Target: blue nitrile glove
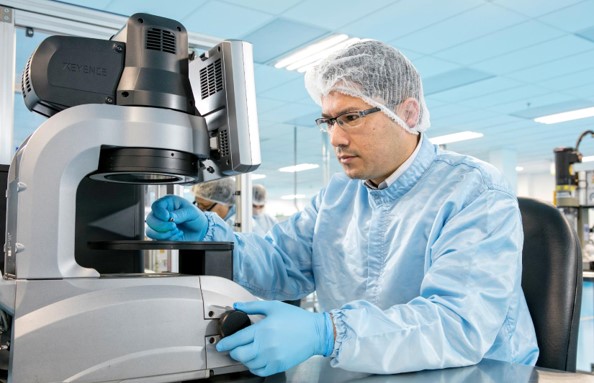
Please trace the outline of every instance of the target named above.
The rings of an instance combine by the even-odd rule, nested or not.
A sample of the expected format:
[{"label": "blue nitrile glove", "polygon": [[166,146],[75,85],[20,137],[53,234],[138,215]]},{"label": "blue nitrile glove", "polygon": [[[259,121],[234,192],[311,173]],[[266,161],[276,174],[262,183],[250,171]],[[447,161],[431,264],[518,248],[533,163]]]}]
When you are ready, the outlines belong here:
[{"label": "blue nitrile glove", "polygon": [[185,199],[181,197],[173,195],[167,195],[155,201],[151,207],[152,211],[148,215],[146,219],[147,227],[146,233],[148,237],[157,240],[182,241],[202,241],[208,229],[208,221],[206,215],[195,206]]},{"label": "blue nitrile glove", "polygon": [[257,301],[253,302],[239,302],[234,304],[235,309],[246,313],[266,316],[262,320],[220,340],[216,347],[219,352],[229,351],[232,358],[244,364],[254,374],[261,376],[267,376],[284,371],[302,362],[315,355],[327,356],[331,354],[334,346],[334,333],[332,321],[328,313],[313,313],[292,305],[276,301]]}]

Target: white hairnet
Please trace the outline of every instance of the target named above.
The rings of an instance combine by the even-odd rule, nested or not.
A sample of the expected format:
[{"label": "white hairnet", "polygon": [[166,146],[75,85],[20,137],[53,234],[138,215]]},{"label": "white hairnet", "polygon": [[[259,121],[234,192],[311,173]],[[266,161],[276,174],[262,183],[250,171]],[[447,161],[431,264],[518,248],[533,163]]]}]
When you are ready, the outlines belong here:
[{"label": "white hairnet", "polygon": [[[389,117],[408,131],[413,133],[425,131],[430,125],[429,113],[425,103],[420,75],[412,64],[400,51],[382,42],[371,40],[365,40],[353,44],[331,54],[306,72],[305,77],[305,86],[310,95],[317,104],[321,105],[321,98],[334,91],[359,98],[372,106],[378,107]],[[410,97],[414,98],[419,102],[420,110],[418,121],[414,126],[408,126],[395,112],[398,104]]]},{"label": "white hairnet", "polygon": [[236,182],[234,178],[228,177],[195,185],[191,188],[195,196],[215,202],[227,205],[235,205],[235,196]]},{"label": "white hairnet", "polygon": [[266,201],[266,190],[264,186],[260,184],[254,184],[253,187],[253,194],[252,198],[254,206],[255,205],[265,205]]}]

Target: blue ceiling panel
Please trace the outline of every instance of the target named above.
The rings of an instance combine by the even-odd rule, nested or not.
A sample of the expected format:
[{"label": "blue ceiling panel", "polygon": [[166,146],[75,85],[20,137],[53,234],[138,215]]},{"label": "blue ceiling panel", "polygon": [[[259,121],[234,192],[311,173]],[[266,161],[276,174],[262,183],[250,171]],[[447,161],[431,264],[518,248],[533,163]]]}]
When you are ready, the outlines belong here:
[{"label": "blue ceiling panel", "polygon": [[577,99],[579,100],[576,100],[567,101],[535,107],[527,108],[519,110],[510,114],[518,117],[528,119],[532,119],[546,115],[564,112],[587,107],[592,106],[591,104],[586,101]]},{"label": "blue ceiling panel", "polygon": [[260,114],[263,119],[282,122],[286,123],[290,123],[289,121],[294,119],[299,116],[306,114],[317,112],[319,115],[319,107],[316,105],[308,105],[297,103],[286,103],[279,107]]},{"label": "blue ceiling panel", "polygon": [[188,30],[196,33],[200,33],[212,36],[217,36],[226,39],[234,38],[238,39],[249,31],[253,30],[269,22],[274,17],[269,14],[253,10],[247,8],[216,1],[209,1],[190,14],[180,20]]},{"label": "blue ceiling panel", "polygon": [[496,105],[505,104],[514,101],[523,101],[528,104],[532,98],[539,97],[550,93],[550,90],[542,87],[531,85],[525,85],[518,87],[509,89],[469,99],[465,101],[465,105],[480,108],[488,108]]},{"label": "blue ceiling panel", "polygon": [[490,0],[493,4],[502,6],[508,9],[516,11],[524,15],[532,17],[537,17],[555,11],[556,11],[583,0],[565,0],[561,1],[557,0],[540,0],[536,1],[532,0]]},{"label": "blue ceiling panel", "polygon": [[359,0],[342,0],[340,6],[337,7],[335,3],[331,1],[306,0],[285,12],[282,16],[301,22],[317,25],[321,27],[333,29],[339,29],[343,26],[359,19],[364,15],[371,13],[394,2],[394,0],[375,0],[372,2],[368,1],[364,2]]},{"label": "blue ceiling panel", "polygon": [[[523,22],[526,18],[508,10],[488,4],[485,4],[447,19],[417,32],[413,35],[406,35],[391,42],[400,46],[415,49],[422,53],[431,54],[496,31]],[[445,35],[453,37],[446,39],[436,37]]]},{"label": "blue ceiling panel", "polygon": [[284,124],[278,122],[266,121],[260,121],[259,124],[260,136],[265,139],[261,142],[267,141],[270,143],[266,145],[272,145],[279,140],[284,140],[287,136],[288,132],[292,132],[293,126]]},{"label": "blue ceiling panel", "polygon": [[269,90],[260,93],[260,95],[267,98],[290,102],[300,101],[308,99],[309,95],[306,90],[304,84],[303,78],[299,78],[294,80],[287,82]]},{"label": "blue ceiling panel", "polygon": [[254,64],[254,74],[257,94],[278,86],[286,82],[298,79],[299,78],[303,79],[303,74],[295,71],[288,71],[284,69],[278,69],[268,65],[262,64]]},{"label": "blue ceiling panel", "polygon": [[579,99],[589,100],[592,104],[593,106],[594,104],[594,83],[590,83],[583,86],[574,88],[572,89],[565,90],[564,93],[571,95]]},{"label": "blue ceiling panel", "polygon": [[[366,38],[372,38],[388,42],[396,38],[418,31],[435,23],[449,18],[457,14],[477,6],[484,3],[482,0],[451,0],[445,1],[423,0],[401,0],[394,4],[360,18],[360,20],[347,24],[339,29],[355,37]],[[408,48],[414,49],[417,47],[410,47]]]},{"label": "blue ceiling panel", "polygon": [[280,107],[287,103],[287,102],[270,99],[268,99],[264,97],[257,97],[257,106],[258,114],[261,115],[265,113]]},{"label": "blue ceiling panel", "polygon": [[468,107],[464,105],[456,104],[450,104],[441,106],[431,109],[429,109],[430,115],[432,121],[436,121],[444,119],[448,119],[450,116],[454,116],[460,114],[469,113],[473,112],[473,109]]},{"label": "blue ceiling panel", "polygon": [[594,42],[594,27],[589,27],[591,28],[584,29],[580,31],[576,32],[576,34],[577,36],[588,40],[592,42]]},{"label": "blue ceiling panel", "polygon": [[541,64],[537,64],[524,70],[514,72],[505,76],[525,82],[533,82],[540,83],[541,81],[590,68],[594,62],[594,49],[588,51],[573,55],[565,56],[559,56],[559,58],[549,62]]},{"label": "blue ceiling panel", "polygon": [[[127,0],[125,1],[111,1],[106,9],[111,12],[127,16],[140,12],[144,13],[148,13],[177,20],[181,20],[186,16],[193,13],[196,9],[204,4],[206,0],[178,2],[175,6],[165,7],[163,5],[163,1],[159,0]],[[188,25],[182,21],[182,23],[188,30]]]},{"label": "blue ceiling panel", "polygon": [[321,111],[319,107],[316,108],[318,109],[310,113],[303,114],[294,118],[291,120],[287,121],[287,123],[302,127],[318,129],[314,119],[320,118],[321,114]]},{"label": "blue ceiling panel", "polygon": [[402,52],[413,62],[413,64],[423,79],[459,68],[459,65],[430,56],[424,56],[416,59],[410,56],[406,52]]},{"label": "blue ceiling panel", "polygon": [[87,8],[96,9],[105,9],[109,5],[112,0],[72,0],[68,1],[64,1],[71,4],[79,5]]},{"label": "blue ceiling panel", "polygon": [[532,21],[528,21],[490,34],[472,41],[460,44],[446,50],[435,53],[435,56],[447,60],[465,65],[469,65],[478,62],[539,43],[562,36],[562,32],[544,24]]},{"label": "blue ceiling panel", "polygon": [[248,0],[250,1],[242,0],[225,0],[226,2],[238,5],[255,9],[262,12],[278,15],[284,12],[288,9],[294,6],[303,0],[281,0],[283,1],[275,0]]},{"label": "blue ceiling panel", "polygon": [[453,70],[434,76],[428,77],[423,81],[424,93],[428,95],[434,94],[480,81],[495,77],[491,74],[467,68],[461,68]]},{"label": "blue ceiling panel", "polygon": [[475,125],[476,122],[491,119],[495,119],[499,114],[494,112],[490,112],[485,110],[480,110],[474,109],[465,113],[460,113],[448,116],[447,122],[443,125],[449,129],[457,130],[456,127],[463,125],[469,126]]},{"label": "blue ceiling panel", "polygon": [[594,13],[594,1],[589,0],[587,1],[583,1],[577,4],[567,7],[556,12],[539,17],[539,20],[566,31],[573,32],[577,32],[584,29],[592,27],[594,23],[593,17]]},{"label": "blue ceiling panel", "polygon": [[550,113],[556,113],[565,110],[557,110],[556,106],[559,104],[565,104],[569,105],[576,102],[574,98],[570,96],[552,92],[545,95],[531,98],[530,102],[528,103],[522,100],[514,101],[509,103],[494,105],[490,108],[491,110],[516,116],[520,116],[526,113],[530,113],[531,109],[541,108],[545,109],[549,107]]},{"label": "blue ceiling panel", "polygon": [[500,77],[493,77],[484,80],[435,94],[430,97],[445,102],[458,102],[471,99],[498,92],[503,90],[516,88],[522,85],[521,82]]},{"label": "blue ceiling panel", "polygon": [[527,68],[537,65],[556,60],[560,57],[573,55],[587,51],[592,49],[592,44],[585,40],[572,35],[568,35],[543,43],[539,44],[511,53],[501,55],[498,57],[474,64],[474,68],[495,74],[502,75]]},{"label": "blue ceiling panel", "polygon": [[280,153],[287,155],[287,146],[290,144],[292,147],[292,143],[293,131],[294,125],[290,125],[279,123],[272,123],[267,125],[261,129],[263,133],[263,137],[268,139],[261,144],[266,144],[266,147],[272,148],[273,150],[282,152]]},{"label": "blue ceiling panel", "polygon": [[559,76],[551,79],[543,81],[540,83],[543,87],[547,87],[552,90],[557,91],[562,91],[568,89],[574,88],[586,84],[594,84],[594,68],[590,68],[582,71],[573,72],[563,76]]},{"label": "blue ceiling panel", "polygon": [[23,28],[16,28],[16,43],[18,47],[16,52],[15,71],[16,76],[20,79],[25,68],[26,64],[30,57],[42,41],[51,35],[36,30],[31,37],[26,36],[26,30]]},{"label": "blue ceiling panel", "polygon": [[432,97],[426,97],[425,99],[428,109],[431,110],[434,108],[445,106],[446,106],[450,103],[442,101],[436,99]]},{"label": "blue ceiling panel", "polygon": [[279,57],[288,52],[328,34],[329,30],[281,18],[276,18],[269,23],[250,33],[242,36],[242,39],[251,42],[254,46],[254,61],[258,63],[266,63],[271,60]]}]

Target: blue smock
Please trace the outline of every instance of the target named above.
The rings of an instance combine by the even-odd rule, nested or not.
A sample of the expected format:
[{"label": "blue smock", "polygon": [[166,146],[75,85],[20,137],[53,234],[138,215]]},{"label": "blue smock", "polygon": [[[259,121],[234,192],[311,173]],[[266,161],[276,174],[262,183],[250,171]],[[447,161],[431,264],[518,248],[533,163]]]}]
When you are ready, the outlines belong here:
[{"label": "blue smock", "polygon": [[439,149],[424,137],[416,157],[408,169],[385,189],[371,189],[361,180],[349,179],[345,174],[335,175],[301,212],[275,226],[264,238],[255,235],[233,234],[224,223],[211,215],[205,240],[234,240],[234,280],[256,295],[268,299],[291,300],[301,298],[315,291],[322,309],[331,313],[337,331],[331,364],[344,369],[372,373],[392,373],[470,365],[486,358],[533,365],[539,355],[534,329],[521,286],[523,230],[516,197],[502,176],[493,166],[471,157]]},{"label": "blue smock", "polygon": [[274,225],[279,222],[273,217],[264,212],[258,215],[253,215],[253,221],[255,224],[253,228],[253,232],[262,236],[266,235],[266,234]]},{"label": "blue smock", "polygon": [[235,205],[230,205],[229,209],[224,219],[225,222],[232,228],[234,228],[235,222],[236,213],[236,209]]}]

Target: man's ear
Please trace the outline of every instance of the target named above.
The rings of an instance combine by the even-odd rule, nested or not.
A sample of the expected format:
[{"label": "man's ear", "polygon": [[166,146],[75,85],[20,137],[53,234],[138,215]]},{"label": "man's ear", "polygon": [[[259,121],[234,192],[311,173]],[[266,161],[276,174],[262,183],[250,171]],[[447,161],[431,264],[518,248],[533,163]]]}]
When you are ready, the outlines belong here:
[{"label": "man's ear", "polygon": [[397,115],[411,128],[415,127],[419,121],[420,107],[419,103],[416,99],[409,97],[397,106],[396,111]]}]

